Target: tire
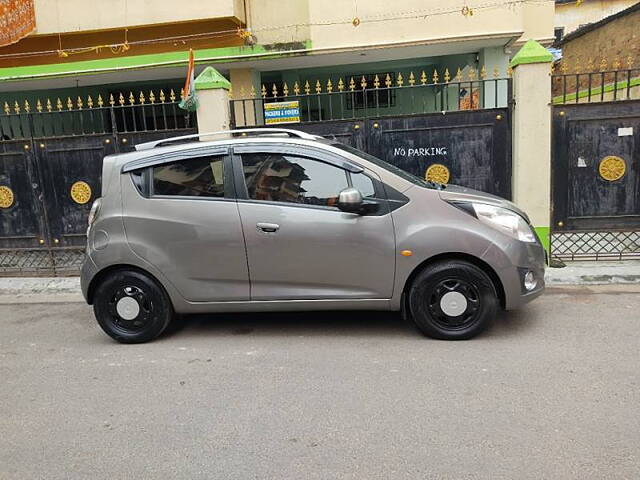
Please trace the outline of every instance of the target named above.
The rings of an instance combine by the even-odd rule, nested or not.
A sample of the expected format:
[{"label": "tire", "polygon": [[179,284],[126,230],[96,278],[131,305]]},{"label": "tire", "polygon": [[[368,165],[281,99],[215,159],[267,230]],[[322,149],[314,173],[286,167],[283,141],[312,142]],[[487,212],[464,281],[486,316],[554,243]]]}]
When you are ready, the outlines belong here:
[{"label": "tire", "polygon": [[455,260],[450,260],[431,264],[419,273],[412,283],[408,293],[408,303],[410,315],[419,330],[429,337],[445,340],[461,340],[473,338],[487,328],[495,318],[498,306],[498,299],[494,284],[485,272],[471,263]]},{"label": "tire", "polygon": [[174,317],[173,307],[168,296],[162,287],[154,280],[141,272],[130,270],[118,270],[108,275],[97,287],[94,297],[94,313],[98,323],[105,333],[121,343],[141,343],[150,341],[160,335],[166,328]]}]

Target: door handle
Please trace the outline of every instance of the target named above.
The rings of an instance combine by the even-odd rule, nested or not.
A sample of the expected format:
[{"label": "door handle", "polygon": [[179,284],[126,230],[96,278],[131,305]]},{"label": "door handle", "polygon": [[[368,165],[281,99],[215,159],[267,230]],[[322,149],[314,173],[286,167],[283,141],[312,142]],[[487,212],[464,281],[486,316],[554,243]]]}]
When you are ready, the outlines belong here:
[{"label": "door handle", "polygon": [[268,223],[257,223],[256,227],[258,231],[265,233],[273,233],[277,232],[280,228],[278,224]]}]

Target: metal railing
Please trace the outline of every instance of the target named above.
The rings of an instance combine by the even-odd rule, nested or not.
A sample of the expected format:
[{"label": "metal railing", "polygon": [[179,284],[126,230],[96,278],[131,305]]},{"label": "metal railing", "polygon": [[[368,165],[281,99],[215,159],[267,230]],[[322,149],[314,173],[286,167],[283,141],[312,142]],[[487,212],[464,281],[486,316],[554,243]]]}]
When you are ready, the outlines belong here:
[{"label": "metal railing", "polygon": [[553,105],[558,105],[582,103],[589,103],[640,99],[640,68],[620,69],[596,71],[577,73],[571,73],[565,72],[552,74]]},{"label": "metal railing", "polygon": [[233,127],[244,127],[279,123],[266,117],[265,112],[270,104],[278,102],[293,102],[292,107],[297,113],[296,123],[359,119],[392,116],[507,107],[512,97],[512,85],[510,77],[487,78],[483,68],[478,76],[473,70],[464,76],[460,73],[451,79],[447,69],[441,82],[436,71],[430,82],[423,71],[418,82],[411,72],[406,83],[401,73],[395,76],[393,81],[388,73],[382,84],[379,74],[368,78],[362,76],[358,82],[352,76],[346,84],[343,79],[318,81],[313,88],[307,80],[302,87],[296,82],[291,90],[287,84],[272,84],[270,89],[263,85],[259,96],[253,90],[247,97],[246,92],[240,92],[240,98],[230,99],[231,118]]},{"label": "metal railing", "polygon": [[85,98],[79,97],[74,101],[69,97],[64,101],[59,98],[55,99],[36,100],[34,106],[27,100],[5,102],[0,113],[0,141],[7,140],[38,138],[51,138],[82,135],[120,133],[157,132],[194,128],[196,124],[196,114],[179,109],[179,101],[172,89],[167,97],[161,89],[157,96],[152,90],[146,95],[141,91],[137,97],[131,91],[126,99],[124,94],[110,94],[105,102],[100,94],[95,100],[90,96]]}]

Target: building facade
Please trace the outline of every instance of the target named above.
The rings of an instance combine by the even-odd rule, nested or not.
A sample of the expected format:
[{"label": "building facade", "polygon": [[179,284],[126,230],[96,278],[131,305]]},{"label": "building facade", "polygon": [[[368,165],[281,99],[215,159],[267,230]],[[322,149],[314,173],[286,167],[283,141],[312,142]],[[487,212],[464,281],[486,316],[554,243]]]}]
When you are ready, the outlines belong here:
[{"label": "building facade", "polygon": [[565,36],[586,25],[600,21],[604,18],[619,12],[637,3],[636,0],[556,0],[554,25],[556,41],[560,41]]},{"label": "building facade", "polygon": [[[126,103],[131,93],[136,99],[151,92],[178,95],[184,76],[189,49],[195,50],[196,74],[210,64],[231,80],[235,96],[282,88],[306,85],[348,83],[351,78],[373,82],[376,76],[396,82],[399,75],[407,80],[412,73],[417,79],[423,71],[431,79],[435,70],[441,78],[447,69],[453,78],[458,69],[506,73],[509,57],[525,40],[533,38],[546,45],[553,41],[553,3],[536,0],[496,0],[491,2],[459,0],[449,2],[400,0],[395,2],[343,0],[221,0],[216,2],[184,1],[179,5],[165,0],[124,0],[94,3],[75,0],[31,0],[35,13],[36,31],[16,43],[0,48],[0,104],[51,102],[93,98],[124,95]],[[391,113],[407,111],[409,99],[396,98],[380,107]]]}]

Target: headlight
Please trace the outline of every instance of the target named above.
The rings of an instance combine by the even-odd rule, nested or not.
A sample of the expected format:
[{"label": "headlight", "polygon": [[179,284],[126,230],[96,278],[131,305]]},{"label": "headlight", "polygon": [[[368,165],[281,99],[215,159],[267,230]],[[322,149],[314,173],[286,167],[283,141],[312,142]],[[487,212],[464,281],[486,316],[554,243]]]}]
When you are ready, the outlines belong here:
[{"label": "headlight", "polygon": [[523,242],[536,242],[537,238],[532,229],[522,216],[510,210],[503,208],[491,205],[479,203],[471,203],[478,219],[484,223]]}]

